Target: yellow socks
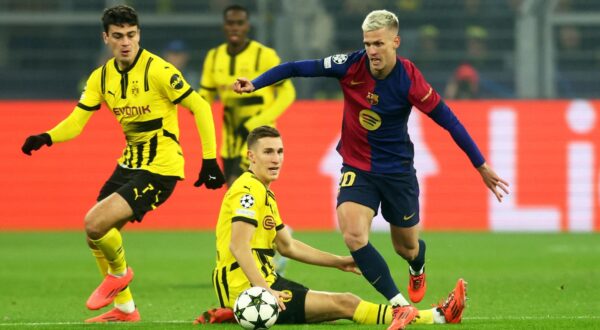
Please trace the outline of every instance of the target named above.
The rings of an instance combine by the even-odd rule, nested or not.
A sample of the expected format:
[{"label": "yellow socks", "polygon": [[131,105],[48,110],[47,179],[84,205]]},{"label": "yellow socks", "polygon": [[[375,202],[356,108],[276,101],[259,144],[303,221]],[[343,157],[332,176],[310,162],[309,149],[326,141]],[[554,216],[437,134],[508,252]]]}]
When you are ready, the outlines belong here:
[{"label": "yellow socks", "polygon": [[353,321],[358,324],[390,324],[392,319],[392,307],[388,305],[376,304],[369,302],[365,301],[361,301],[357,307],[353,316]]},{"label": "yellow socks", "polygon": [[120,275],[126,273],[126,268],[125,255],[120,232],[115,228],[111,228],[102,238],[95,240],[91,240],[103,254],[108,264],[108,272],[115,275]]},{"label": "yellow socks", "polygon": [[[118,253],[113,253],[113,256],[118,256],[114,259],[122,260],[123,266],[115,266],[115,268],[111,267],[109,262],[105,256],[103,251],[99,249],[91,249],[92,253],[95,258],[98,268],[103,277],[107,275],[109,268],[112,268],[110,272],[115,274],[124,273],[126,268],[126,264],[124,260],[124,251],[123,251],[121,235],[117,229],[112,229],[106,235],[98,240],[91,240],[95,244],[106,244],[106,242],[117,242],[119,247],[118,249]],[[115,306],[124,312],[130,313],[135,310],[135,306],[130,288],[128,286],[115,297]],[[117,235],[117,239],[114,236],[113,230]],[[118,269],[123,269],[120,273]],[[112,238],[109,234],[113,235]],[[113,264],[117,264],[114,261]]]}]

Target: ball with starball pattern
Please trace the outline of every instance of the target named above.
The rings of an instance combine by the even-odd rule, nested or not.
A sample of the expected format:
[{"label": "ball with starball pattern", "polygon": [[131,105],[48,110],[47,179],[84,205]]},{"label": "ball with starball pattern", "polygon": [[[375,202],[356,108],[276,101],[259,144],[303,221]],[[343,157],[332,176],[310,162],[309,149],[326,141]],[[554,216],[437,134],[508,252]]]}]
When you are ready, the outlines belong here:
[{"label": "ball with starball pattern", "polygon": [[263,329],[267,329],[274,325],[279,315],[279,308],[275,297],[268,291],[264,288],[260,287],[251,287],[240,294],[236,300],[233,309],[235,318],[240,325],[244,328],[254,330]]}]

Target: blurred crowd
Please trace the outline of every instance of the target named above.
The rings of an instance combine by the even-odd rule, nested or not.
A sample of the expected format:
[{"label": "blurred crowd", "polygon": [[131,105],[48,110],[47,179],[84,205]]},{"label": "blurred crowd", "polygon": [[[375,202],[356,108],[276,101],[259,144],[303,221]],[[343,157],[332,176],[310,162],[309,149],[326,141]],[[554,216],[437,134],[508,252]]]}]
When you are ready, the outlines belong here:
[{"label": "blurred crowd", "polygon": [[[208,0],[204,1],[182,0],[124,1],[134,6],[138,11],[160,15],[171,15],[197,13],[207,16],[216,15],[219,20],[223,8],[234,3],[242,4],[254,13],[253,24],[263,24],[264,40],[260,40],[255,27],[252,37],[276,49],[284,61],[306,58],[319,58],[338,53],[360,49],[360,23],[369,10],[384,8],[396,12],[400,21],[400,34],[402,41],[398,54],[414,61],[434,87],[447,98],[461,99],[474,98],[515,98],[515,21],[524,0],[327,0],[261,0]],[[66,23],[61,26],[28,25],[10,26],[0,33],[0,67],[5,73],[0,80],[0,98],[20,97],[59,98],[73,98],[72,89],[54,87],[55,68],[65,61],[69,63],[69,68],[63,68],[61,79],[76,86],[82,74],[93,69],[102,48],[100,38],[90,41],[90,31],[99,31],[97,25],[78,27]],[[557,97],[590,97],[595,95],[595,80],[588,74],[590,69],[600,69],[600,36],[595,25],[558,25],[554,32]],[[146,27],[142,21],[144,43],[154,53],[176,57],[193,86],[198,86],[199,74],[206,51],[220,40],[222,33],[220,25],[187,26],[183,24],[166,28],[154,25]],[[91,1],[57,0],[37,1],[31,0],[5,0],[0,2],[2,12],[100,12],[108,3],[104,0]],[[319,81],[298,81],[298,98],[337,98],[339,93],[335,82]],[[600,2],[591,0],[559,0],[556,12],[600,12]],[[17,86],[27,86],[28,89],[11,90]]]}]

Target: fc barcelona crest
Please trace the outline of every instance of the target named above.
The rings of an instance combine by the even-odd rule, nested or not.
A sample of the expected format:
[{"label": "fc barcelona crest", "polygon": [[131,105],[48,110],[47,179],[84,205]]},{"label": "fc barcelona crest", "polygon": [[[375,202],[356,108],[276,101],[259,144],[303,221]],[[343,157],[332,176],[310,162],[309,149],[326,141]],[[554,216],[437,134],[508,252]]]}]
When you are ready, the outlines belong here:
[{"label": "fc barcelona crest", "polygon": [[379,100],[379,96],[376,94],[372,92],[368,92],[367,96],[366,97],[367,101],[372,105],[377,105]]}]

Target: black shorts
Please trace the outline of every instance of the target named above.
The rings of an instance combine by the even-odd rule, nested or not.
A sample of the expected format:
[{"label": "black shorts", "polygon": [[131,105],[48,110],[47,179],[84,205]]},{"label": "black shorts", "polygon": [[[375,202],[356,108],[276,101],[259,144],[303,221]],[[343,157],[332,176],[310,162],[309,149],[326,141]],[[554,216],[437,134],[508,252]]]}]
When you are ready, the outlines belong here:
[{"label": "black shorts", "polygon": [[236,178],[240,176],[245,170],[242,163],[242,158],[240,157],[237,157],[233,158],[223,158],[224,174],[227,181],[230,177],[235,176]]},{"label": "black shorts", "polygon": [[307,293],[309,289],[301,284],[288,280],[282,277],[278,277],[275,282],[271,286],[271,288],[278,291],[284,291],[291,295],[291,299],[284,302],[286,309],[280,313],[276,323],[279,324],[301,324],[306,323],[305,308],[305,302]]},{"label": "black shorts", "polygon": [[339,191],[337,199],[337,206],[347,201],[354,202],[372,208],[376,215],[381,204],[382,215],[387,222],[393,225],[401,227],[412,227],[419,223],[419,188],[417,178],[415,173],[383,174],[372,173],[364,171],[345,165],[342,168],[342,175],[339,185]]},{"label": "black shorts", "polygon": [[97,201],[101,201],[113,193],[117,193],[124,198],[132,209],[135,217],[132,221],[141,221],[146,213],[154,209],[166,201],[173,191],[179,178],[175,176],[164,176],[149,172],[145,170],[137,170],[127,169],[118,165],[111,176],[105,183],[100,191]]}]

